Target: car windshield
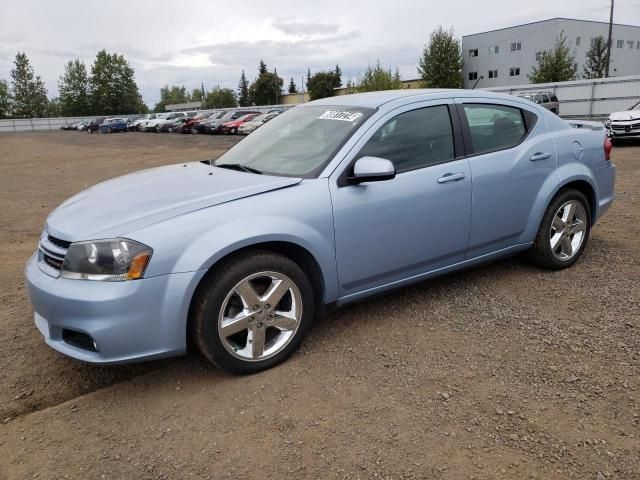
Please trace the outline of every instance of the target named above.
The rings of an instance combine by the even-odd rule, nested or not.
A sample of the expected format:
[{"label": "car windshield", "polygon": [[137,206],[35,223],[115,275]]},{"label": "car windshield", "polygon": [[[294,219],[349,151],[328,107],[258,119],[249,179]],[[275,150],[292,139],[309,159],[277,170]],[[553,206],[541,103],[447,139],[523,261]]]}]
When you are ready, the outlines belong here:
[{"label": "car windshield", "polygon": [[266,174],[300,177],[314,177],[328,163],[334,154],[374,111],[370,109],[344,106],[301,106],[289,110],[273,119],[222,155],[216,162],[215,166],[230,165],[238,165],[256,170]]},{"label": "car windshield", "polygon": [[638,102],[638,103],[634,105],[631,109],[632,110],[640,110],[640,102]]}]

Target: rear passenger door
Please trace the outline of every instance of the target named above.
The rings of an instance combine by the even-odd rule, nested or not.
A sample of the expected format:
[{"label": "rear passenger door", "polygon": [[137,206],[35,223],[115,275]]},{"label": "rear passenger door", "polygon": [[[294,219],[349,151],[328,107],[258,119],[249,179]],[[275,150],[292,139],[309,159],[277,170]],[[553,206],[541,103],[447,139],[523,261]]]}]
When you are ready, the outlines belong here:
[{"label": "rear passenger door", "polygon": [[469,161],[472,178],[472,211],[469,244],[466,258],[473,258],[531,241],[522,235],[533,213],[533,205],[546,179],[555,172],[556,162],[555,143],[548,133],[545,121],[534,109],[517,102],[483,100],[475,99],[456,100],[457,108],[465,138],[465,150]]}]

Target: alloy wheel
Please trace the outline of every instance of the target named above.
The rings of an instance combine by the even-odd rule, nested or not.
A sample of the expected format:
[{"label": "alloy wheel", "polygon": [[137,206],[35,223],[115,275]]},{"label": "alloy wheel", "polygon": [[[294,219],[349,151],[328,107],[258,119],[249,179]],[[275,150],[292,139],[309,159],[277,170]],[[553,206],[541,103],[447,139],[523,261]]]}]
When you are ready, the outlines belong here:
[{"label": "alloy wheel", "polygon": [[282,351],[293,339],[302,319],[302,298],[299,288],[287,276],[276,272],[268,271],[250,275],[239,282],[227,295],[221,307],[218,319],[218,333],[225,349],[234,356],[246,361],[260,361],[272,357]]},{"label": "alloy wheel", "polygon": [[550,235],[550,244],[551,250],[555,258],[562,261],[566,261],[574,257],[580,249],[584,240],[587,226],[587,220],[586,211],[583,205],[577,200],[569,200],[560,207],[553,218]]}]

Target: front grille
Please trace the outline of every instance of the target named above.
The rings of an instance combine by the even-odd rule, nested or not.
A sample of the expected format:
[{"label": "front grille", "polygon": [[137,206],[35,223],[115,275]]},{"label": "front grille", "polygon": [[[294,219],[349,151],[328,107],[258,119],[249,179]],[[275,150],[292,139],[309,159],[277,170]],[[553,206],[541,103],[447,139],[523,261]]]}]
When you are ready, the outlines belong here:
[{"label": "front grille", "polygon": [[620,131],[624,131],[628,128],[633,130],[638,129],[640,129],[640,123],[635,123],[637,124],[624,125],[616,124],[612,124],[611,127],[613,130]]},{"label": "front grille", "polygon": [[47,238],[49,242],[59,247],[64,249],[68,249],[71,244],[71,242],[60,239],[57,238],[50,235],[48,235]]},{"label": "front grille", "polygon": [[53,257],[43,252],[43,256],[42,258],[45,263],[51,267],[57,270],[61,270],[63,265],[63,261]]}]

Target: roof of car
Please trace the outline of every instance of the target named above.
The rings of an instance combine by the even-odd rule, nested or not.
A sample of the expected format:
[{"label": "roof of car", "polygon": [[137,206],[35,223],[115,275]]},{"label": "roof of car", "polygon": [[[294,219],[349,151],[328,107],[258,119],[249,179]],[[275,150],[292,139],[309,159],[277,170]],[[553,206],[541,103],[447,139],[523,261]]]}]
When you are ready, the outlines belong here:
[{"label": "roof of car", "polygon": [[[335,96],[309,102],[303,105],[314,106],[347,106],[370,108],[377,108],[385,104],[393,101],[406,99],[423,100],[457,97],[471,97],[505,99],[514,97],[508,95],[481,90],[447,89],[402,89],[398,90],[392,90]],[[413,97],[424,97],[414,99]]]}]

